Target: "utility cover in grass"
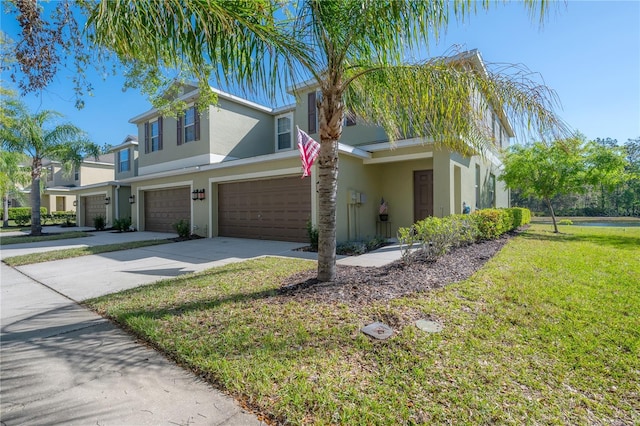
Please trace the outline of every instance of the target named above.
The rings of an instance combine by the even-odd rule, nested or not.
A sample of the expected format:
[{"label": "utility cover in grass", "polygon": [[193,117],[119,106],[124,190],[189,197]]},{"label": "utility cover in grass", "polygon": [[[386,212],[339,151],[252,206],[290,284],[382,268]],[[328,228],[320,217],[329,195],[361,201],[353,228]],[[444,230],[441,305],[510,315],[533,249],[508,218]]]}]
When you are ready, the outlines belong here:
[{"label": "utility cover in grass", "polygon": [[442,331],[443,327],[440,323],[433,321],[422,319],[416,321],[416,325],[419,329],[430,333],[434,333]]},{"label": "utility cover in grass", "polygon": [[385,324],[377,322],[374,322],[362,328],[361,331],[366,334],[376,339],[383,340],[387,339],[393,335],[393,331],[390,327]]}]

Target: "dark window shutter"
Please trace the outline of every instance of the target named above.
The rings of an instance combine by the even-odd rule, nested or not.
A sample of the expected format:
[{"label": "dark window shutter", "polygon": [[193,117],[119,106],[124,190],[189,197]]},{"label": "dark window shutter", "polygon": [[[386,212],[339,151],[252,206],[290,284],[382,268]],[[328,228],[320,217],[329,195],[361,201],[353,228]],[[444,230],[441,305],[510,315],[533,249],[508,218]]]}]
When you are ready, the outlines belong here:
[{"label": "dark window shutter", "polygon": [[162,150],[163,148],[163,121],[162,117],[159,117],[158,120],[158,150]]},{"label": "dark window shutter", "polygon": [[150,126],[148,121],[144,125],[144,139],[145,149],[145,153],[149,153],[150,149]]},{"label": "dark window shutter", "polygon": [[317,129],[316,127],[317,119],[316,92],[308,93],[308,133],[311,134],[316,133]]},{"label": "dark window shutter", "polygon": [[198,109],[194,106],[194,110],[195,124],[194,122],[195,128],[195,139],[196,141],[200,140],[200,115]]},{"label": "dark window shutter", "polygon": [[183,143],[183,118],[181,115],[177,120],[177,145],[182,145]]}]

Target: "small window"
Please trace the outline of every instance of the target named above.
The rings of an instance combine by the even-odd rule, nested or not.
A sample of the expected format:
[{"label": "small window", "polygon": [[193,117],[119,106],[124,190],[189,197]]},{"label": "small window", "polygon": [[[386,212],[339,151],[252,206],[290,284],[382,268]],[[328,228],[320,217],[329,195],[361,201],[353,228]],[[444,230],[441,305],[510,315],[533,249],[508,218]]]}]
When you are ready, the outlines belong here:
[{"label": "small window", "polygon": [[489,185],[489,197],[491,201],[491,205],[494,209],[496,206],[496,179],[494,174],[490,174]]},{"label": "small window", "polygon": [[308,94],[308,134],[312,134],[317,132],[317,99],[316,92],[312,92]]},{"label": "small window", "polygon": [[119,152],[118,154],[119,172],[125,172],[130,170],[129,149],[124,149],[120,151]]},{"label": "small window", "polygon": [[47,181],[49,182],[53,181],[54,173],[54,167],[53,165],[49,165],[47,168]]},{"label": "small window", "polygon": [[475,177],[475,196],[476,194],[475,206],[476,210],[481,208],[481,190],[480,185],[481,175],[480,166],[476,164]]},{"label": "small window", "polygon": [[158,121],[154,121],[156,122],[151,123],[151,136],[150,134],[151,142],[151,151],[158,151],[159,149],[159,128]]},{"label": "small window", "polygon": [[79,180],[79,168],[76,166],[74,166],[74,180],[77,181]]},{"label": "small window", "polygon": [[290,113],[286,115],[276,117],[276,151],[291,149],[292,147],[292,118]]}]

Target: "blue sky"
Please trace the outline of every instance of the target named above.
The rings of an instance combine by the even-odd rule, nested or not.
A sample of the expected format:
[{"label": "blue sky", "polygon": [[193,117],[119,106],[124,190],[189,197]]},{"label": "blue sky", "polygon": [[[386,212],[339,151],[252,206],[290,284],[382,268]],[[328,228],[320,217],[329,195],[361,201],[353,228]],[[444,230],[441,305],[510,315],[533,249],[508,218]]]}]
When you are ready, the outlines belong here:
[{"label": "blue sky", "polygon": [[[562,104],[560,114],[571,127],[584,133],[588,139],[611,137],[622,143],[628,139],[640,136],[640,1],[570,1],[555,4],[542,26],[518,3],[497,6],[486,12],[481,12],[462,23],[452,22],[446,34],[436,46],[432,44],[430,54],[435,56],[450,51],[453,44],[465,49],[477,48],[487,63],[519,63],[542,75],[545,83],[557,92]],[[127,120],[150,108],[148,101],[135,90],[122,91],[123,80],[120,76],[110,77],[105,81],[93,74],[91,81],[95,89],[93,97],[87,98],[85,108],[79,111],[75,108],[70,74],[61,71],[52,86],[40,96],[30,95],[23,98],[32,109],[54,109],[64,114],[66,119],[88,132],[91,139],[99,145],[121,143],[127,134],[136,134],[136,128]],[[16,30],[15,18],[2,15],[2,30],[10,34]],[[8,76],[3,74],[3,84],[8,84]]]}]

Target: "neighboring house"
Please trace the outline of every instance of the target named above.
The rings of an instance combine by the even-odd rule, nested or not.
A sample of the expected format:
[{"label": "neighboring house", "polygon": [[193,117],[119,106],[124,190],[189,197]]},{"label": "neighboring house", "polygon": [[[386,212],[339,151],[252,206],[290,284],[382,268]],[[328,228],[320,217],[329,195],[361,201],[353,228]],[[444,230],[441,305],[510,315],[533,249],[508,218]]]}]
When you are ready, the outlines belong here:
[{"label": "neighboring house", "polygon": [[134,200],[130,199],[131,193],[129,185],[121,183],[120,179],[132,177],[136,175],[138,156],[138,138],[133,135],[128,135],[122,143],[112,148],[108,154],[112,160],[110,176],[106,179],[81,186],[73,191],[77,208],[77,222],[79,226],[94,226],[94,219],[99,216],[105,218],[106,225],[112,227],[114,219],[131,217],[131,208],[130,203]]},{"label": "neighboring house", "polygon": [[41,197],[41,206],[47,208],[47,212],[62,211],[76,211],[76,197],[74,191],[79,187],[93,184],[113,179],[113,154],[103,154],[97,158],[91,157],[86,158],[77,166],[67,170],[60,162],[44,159],[42,165],[44,171],[42,179],[44,187]]},{"label": "neighboring house", "polygon": [[[196,86],[184,85],[181,97],[189,107],[180,118],[164,117],[155,108],[130,119],[138,127],[139,149],[136,155],[132,138],[115,148],[116,156],[129,149],[120,161],[128,167],[117,168],[116,179],[108,196],[115,197],[114,185],[119,185],[121,197],[130,200],[132,224],[139,230],[173,232],[173,224],[181,220],[189,220],[193,233],[207,237],[222,236],[307,242],[306,222],[317,223],[316,166],[309,178],[301,179],[301,166],[295,133],[296,125],[318,141],[317,85],[303,83],[289,92],[296,97],[296,104],[276,109],[267,107],[218,91],[218,105],[200,113],[193,105],[199,94]],[[346,119],[339,150],[340,165],[337,200],[337,241],[362,239],[376,235],[395,236],[398,229],[430,215],[441,216],[462,212],[463,201],[476,208],[509,206],[509,193],[496,179],[501,165],[497,155],[499,148],[506,148],[513,131],[499,108],[485,113],[488,124],[493,130],[496,149],[483,159],[477,156],[466,158],[418,139],[401,140],[392,145],[381,128],[359,122],[357,118]],[[381,197],[389,203],[389,221],[380,222],[377,214]],[[467,53],[470,62],[482,67],[481,58],[475,50]]]}]

